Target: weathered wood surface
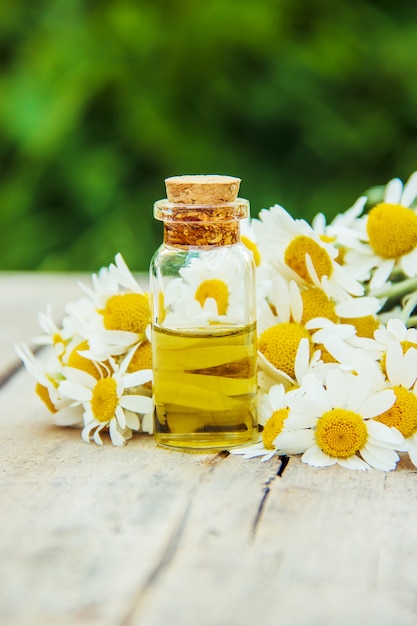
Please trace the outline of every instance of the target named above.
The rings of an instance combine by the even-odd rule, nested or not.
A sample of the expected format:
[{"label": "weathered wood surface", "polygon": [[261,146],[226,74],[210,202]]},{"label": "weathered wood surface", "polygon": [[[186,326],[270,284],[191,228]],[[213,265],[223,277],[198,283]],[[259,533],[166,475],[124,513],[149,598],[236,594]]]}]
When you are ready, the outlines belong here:
[{"label": "weathered wood surface", "polygon": [[294,626],[345,626],[353,624],[372,626],[414,626],[417,622],[417,510],[416,469],[404,458],[395,472],[349,472],[338,467],[314,470],[293,457],[285,468],[277,457],[268,463],[221,454],[186,454],[158,448],[150,436],[137,437],[121,450],[108,445],[102,448],[83,443],[78,430],[55,427],[33,392],[33,381],[22,367],[16,370],[13,342],[37,335],[36,313],[50,302],[61,312],[63,303],[79,294],[73,276],[1,275],[0,338],[3,380],[0,392],[0,450],[1,466],[0,519],[0,624],[4,626],[65,626],[70,625],[139,626],[228,626],[252,624]]}]

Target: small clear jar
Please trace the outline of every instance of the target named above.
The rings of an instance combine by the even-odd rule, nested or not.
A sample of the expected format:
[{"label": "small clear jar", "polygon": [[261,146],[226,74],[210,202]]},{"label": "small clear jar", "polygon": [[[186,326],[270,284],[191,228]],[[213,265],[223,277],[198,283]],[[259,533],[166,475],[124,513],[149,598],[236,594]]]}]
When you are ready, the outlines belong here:
[{"label": "small clear jar", "polygon": [[150,281],[152,317],[152,351],[155,410],[154,435],[159,445],[192,450],[223,449],[254,442],[258,436],[256,408],[257,388],[256,364],[257,358],[255,289],[255,270],[252,253],[240,242],[240,220],[249,214],[249,201],[237,197],[240,179],[227,176],[179,176],[166,179],[167,198],[154,204],[154,217],[164,223],[164,241],[151,260]]}]

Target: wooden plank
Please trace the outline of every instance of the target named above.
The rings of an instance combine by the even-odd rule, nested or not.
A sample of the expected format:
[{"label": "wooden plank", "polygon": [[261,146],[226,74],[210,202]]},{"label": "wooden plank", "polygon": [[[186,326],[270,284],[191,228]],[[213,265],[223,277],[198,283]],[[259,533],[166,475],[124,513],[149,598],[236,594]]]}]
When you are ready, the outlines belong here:
[{"label": "wooden plank", "polygon": [[[11,379],[0,395],[0,423],[3,435],[0,441],[3,487],[0,492],[0,608],[0,624],[82,624],[99,623],[104,625],[130,623],[140,598],[146,597],[175,562],[185,533],[197,531],[204,520],[203,529],[208,525],[215,546],[217,533],[236,532],[241,536],[249,536],[263,493],[263,485],[275,471],[276,463],[246,465],[236,458],[235,471],[225,480],[226,474],[215,471],[227,460],[224,454],[189,454],[157,448],[151,436],[138,437],[122,450],[107,445],[103,449],[81,442],[79,430],[54,428],[44,409],[28,391],[32,382],[24,370]],[[242,471],[246,478],[246,496],[232,487],[234,478]],[[210,489],[206,510],[201,508],[199,492]]]},{"label": "wooden plank", "polygon": [[416,470],[405,459],[396,473],[386,475],[380,472],[356,473],[337,467],[319,470],[303,465],[299,458],[292,458],[281,478],[271,471],[259,519],[255,514],[259,501],[253,490],[260,477],[252,473],[259,468],[259,460],[244,461],[235,457],[228,457],[201,486],[193,501],[193,507],[175,559],[153,587],[138,599],[137,607],[125,624],[161,625],[168,622],[170,615],[178,615],[183,626],[195,624],[289,624],[296,626],[323,626],[365,624],[413,626],[417,613],[417,584],[414,577],[417,553],[415,478]]},{"label": "wooden plank", "polygon": [[3,435],[0,442],[0,454],[2,461],[2,488],[0,494],[0,580],[0,624],[86,624],[97,621],[103,625],[120,623],[138,587],[142,586],[163,558],[177,532],[195,486],[212,462],[213,455],[179,455],[166,450],[157,450],[151,437],[138,438],[123,449],[106,446],[102,448],[82,442],[79,430],[53,428],[41,405],[30,400],[28,374],[24,370],[12,378],[0,394],[0,421]]},{"label": "wooden plank", "polygon": [[265,623],[288,623],[305,626],[360,623],[411,626],[417,610],[417,586],[414,575],[417,546],[415,527],[415,469],[405,459],[395,473],[355,473],[336,467],[317,471],[292,458],[281,478],[277,475],[279,459],[267,463],[219,454],[189,454],[157,448],[151,437],[137,438],[123,449],[89,446],[81,441],[77,430],[53,428],[41,405],[34,405],[21,390],[31,383],[23,371],[11,380],[0,396],[2,474],[0,538],[1,624],[44,624],[162,625],[168,623],[213,625]]},{"label": "wooden plank", "polygon": [[[405,457],[395,472],[353,472],[337,467],[315,470],[293,457],[285,468],[277,457],[266,463],[220,454],[190,454],[158,448],[150,436],[135,437],[125,448],[99,447],[82,442],[79,430],[55,427],[44,406],[34,394],[32,377],[22,368],[10,376],[0,390],[0,447],[1,469],[0,512],[0,624],[7,626],[67,626],[99,624],[103,626],[189,626],[271,625],[275,623],[294,626],[345,626],[356,623],[383,626],[414,626],[417,613],[417,585],[415,577],[417,550],[415,482],[417,471]],[[21,312],[25,293],[31,321],[44,306],[46,292],[62,304],[69,300],[64,281],[76,286],[71,277],[61,277],[54,293],[47,277],[18,276],[6,283],[7,312],[0,312],[9,325],[9,338],[27,332],[28,339],[38,331],[24,327],[29,316]]]}]

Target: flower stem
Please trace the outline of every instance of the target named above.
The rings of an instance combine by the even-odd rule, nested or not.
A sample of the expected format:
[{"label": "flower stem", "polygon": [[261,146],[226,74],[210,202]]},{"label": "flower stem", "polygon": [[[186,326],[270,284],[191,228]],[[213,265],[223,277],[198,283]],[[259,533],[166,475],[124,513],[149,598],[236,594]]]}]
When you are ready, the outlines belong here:
[{"label": "flower stem", "polygon": [[372,291],[372,295],[376,297],[384,297],[391,298],[398,297],[417,290],[417,277],[412,277],[396,283],[381,288],[376,290]]},{"label": "flower stem", "polygon": [[409,317],[410,318],[406,321],[406,325],[408,328],[412,328],[417,326],[417,315]]},{"label": "flower stem", "polygon": [[409,294],[409,296],[405,298],[404,297],[403,308],[400,318],[405,324],[409,318],[417,305],[417,290],[416,292]]}]

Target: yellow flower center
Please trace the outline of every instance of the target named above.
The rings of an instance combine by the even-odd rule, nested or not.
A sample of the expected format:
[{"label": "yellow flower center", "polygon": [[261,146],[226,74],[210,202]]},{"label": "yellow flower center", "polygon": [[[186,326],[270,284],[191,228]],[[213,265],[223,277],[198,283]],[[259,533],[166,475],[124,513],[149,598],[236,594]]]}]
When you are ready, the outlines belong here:
[{"label": "yellow flower center", "polygon": [[98,312],[103,314],[104,327],[108,330],[118,330],[129,331],[134,333],[143,334],[150,321],[150,315],[149,298],[147,294],[128,293],[115,295],[108,299],[104,310]]},{"label": "yellow flower center", "polygon": [[139,345],[134,354],[127,368],[127,372],[130,373],[145,369],[152,369],[152,347],[150,341],[145,341]]},{"label": "yellow flower center", "polygon": [[307,236],[301,235],[294,238],[286,249],[284,257],[285,263],[297,274],[309,284],[313,284],[308,271],[305,258],[307,253],[310,256],[312,263],[320,280],[324,276],[330,277],[332,273],[332,261],[326,250],[315,241]]},{"label": "yellow flower center", "polygon": [[68,366],[81,370],[89,374],[98,380],[99,378],[108,376],[110,371],[112,371],[111,367],[108,361],[105,362],[105,366],[98,364],[96,364],[91,360],[79,354],[79,351],[87,350],[89,347],[88,341],[86,340],[76,346],[69,355],[68,362]]},{"label": "yellow flower center", "polygon": [[93,390],[92,399],[91,401],[92,411],[96,419],[101,422],[107,422],[114,418],[116,408],[118,404],[118,398],[116,389],[117,385],[114,378],[109,377],[98,380]]},{"label": "yellow flower center", "polygon": [[348,324],[352,325],[356,328],[356,332],[357,336],[367,338],[373,339],[375,330],[379,328],[380,324],[376,317],[370,315],[357,318],[341,318],[340,322],[344,324]]},{"label": "yellow flower center", "polygon": [[339,319],[334,310],[335,305],[329,299],[325,293],[320,288],[313,287],[301,292],[301,294],[303,305],[303,313],[301,323],[304,325],[310,320],[317,317],[324,317],[336,323],[340,320]]},{"label": "yellow flower center", "polygon": [[263,443],[265,448],[271,450],[275,448],[273,442],[282,430],[285,421],[288,416],[289,412],[289,408],[283,408],[274,412],[271,416],[267,421],[262,432],[262,437]]},{"label": "yellow flower center", "polygon": [[261,261],[261,257],[258,246],[251,240],[247,237],[243,235],[241,235],[241,242],[252,252],[255,264],[257,267],[259,266]]},{"label": "yellow flower center", "polygon": [[315,433],[317,445],[327,454],[332,457],[339,458],[348,458],[360,450],[365,444],[367,440],[367,430],[366,425],[362,417],[358,414],[352,411],[340,408],[335,408],[323,414],[318,421]]},{"label": "yellow flower center", "polygon": [[58,411],[57,410],[51,400],[47,387],[38,382],[35,387],[35,391],[38,396],[44,403],[48,409],[51,413],[55,413]]},{"label": "yellow flower center", "polygon": [[[137,348],[127,368],[127,372],[130,373],[145,369],[152,369],[152,346],[149,341],[145,341]],[[152,388],[152,382],[150,381],[142,385],[150,389]]]},{"label": "yellow flower center", "polygon": [[194,296],[203,308],[207,299],[211,298],[215,300],[217,304],[218,314],[221,315],[225,315],[227,311],[228,305],[229,294],[227,286],[225,282],[219,279],[208,279],[201,282],[196,291]]},{"label": "yellow flower center", "polygon": [[396,400],[392,407],[374,419],[390,427],[394,427],[402,433],[405,438],[411,437],[417,430],[417,399],[414,393],[400,386],[394,386],[393,390],[396,396]]},{"label": "yellow flower center", "polygon": [[274,367],[284,372],[289,376],[295,378],[294,365],[299,344],[302,338],[307,338],[311,346],[311,337],[307,330],[300,324],[293,322],[276,324],[269,328],[262,333],[259,339],[259,350]]},{"label": "yellow flower center", "polygon": [[413,250],[417,244],[417,216],[412,209],[396,204],[389,204],[383,202],[372,208],[368,215],[367,230],[370,244],[375,252],[381,257],[389,259],[397,259]]}]

